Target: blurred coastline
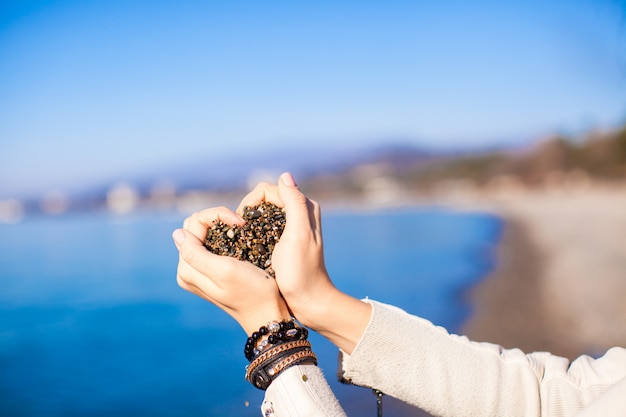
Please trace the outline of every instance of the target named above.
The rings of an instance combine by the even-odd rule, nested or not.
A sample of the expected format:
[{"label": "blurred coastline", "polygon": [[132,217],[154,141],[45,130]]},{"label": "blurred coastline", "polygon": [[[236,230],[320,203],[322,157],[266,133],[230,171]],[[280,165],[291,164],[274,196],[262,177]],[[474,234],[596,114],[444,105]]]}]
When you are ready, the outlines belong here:
[{"label": "blurred coastline", "polygon": [[493,149],[445,151],[426,150],[403,142],[388,142],[375,146],[339,150],[315,148],[274,151],[266,155],[239,156],[237,161],[225,160],[213,163],[187,164],[175,170],[162,169],[133,179],[122,177],[108,183],[95,185],[89,189],[70,193],[55,189],[26,197],[0,196],[0,223],[16,223],[35,216],[55,216],[80,212],[107,212],[118,215],[146,212],[174,212],[186,215],[210,206],[223,205],[236,207],[242,195],[260,181],[274,182],[282,171],[293,171],[303,192],[329,207],[352,209],[376,209],[390,207],[436,204],[441,201],[452,204],[524,197],[537,192],[565,192],[603,189],[620,190],[626,187],[626,124],[613,130],[593,131],[582,137],[555,136],[530,142],[520,146]]},{"label": "blurred coastline", "polygon": [[[502,218],[507,225],[495,272],[467,294],[475,303],[475,312],[463,330],[473,339],[492,342],[529,351],[546,350],[572,358],[584,353],[599,354],[613,345],[626,345],[626,278],[626,130],[625,126],[612,131],[594,132],[582,138],[550,137],[523,148],[449,154],[434,154],[410,147],[396,146],[381,147],[362,158],[351,157],[350,161],[306,175],[296,175],[300,186],[307,195],[319,201],[324,210],[378,210],[391,207],[442,206],[462,210],[490,212]],[[36,201],[23,202],[12,199],[0,200],[0,223],[17,223],[33,216],[53,216],[89,211],[106,211],[122,216],[143,211],[185,214],[211,206],[226,205],[234,208],[252,184],[262,180],[273,181],[280,172],[256,168],[246,179],[247,186],[222,189],[178,188],[168,181],[160,182],[148,189],[120,183],[75,201],[52,191]]]}]

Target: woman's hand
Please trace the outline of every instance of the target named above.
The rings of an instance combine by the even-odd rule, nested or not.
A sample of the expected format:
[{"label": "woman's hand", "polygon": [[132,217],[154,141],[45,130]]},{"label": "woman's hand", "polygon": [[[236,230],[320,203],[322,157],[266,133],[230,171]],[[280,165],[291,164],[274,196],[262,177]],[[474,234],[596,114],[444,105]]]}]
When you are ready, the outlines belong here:
[{"label": "woman's hand", "polygon": [[370,305],[362,302],[340,291],[333,285],[327,272],[324,261],[321,219],[321,211],[318,203],[307,198],[298,188],[290,173],[285,173],[280,176],[277,186],[261,183],[243,199],[237,211],[241,213],[244,206],[254,206],[265,200],[285,209],[286,223],[284,231],[272,254],[272,267],[275,272],[277,284],[293,315],[304,325],[320,333],[346,352],[351,352],[368,324],[371,313]]},{"label": "woman's hand", "polygon": [[318,203],[309,199],[300,192],[290,174],[286,173],[279,178],[278,185],[273,185],[266,183],[261,183],[243,199],[237,210],[241,214],[245,206],[254,206],[259,204],[263,201],[267,201],[285,209],[286,215],[286,223],[284,231],[272,254],[272,267],[275,272],[277,283],[282,294],[296,318],[303,324],[310,327],[306,306],[320,303],[320,298],[324,298],[335,289],[327,273],[324,262],[320,207]]},{"label": "woman's hand", "polygon": [[210,252],[204,247],[204,240],[211,225],[217,220],[232,225],[245,223],[244,219],[227,208],[219,207],[205,210],[194,214],[186,219],[182,228],[174,231],[173,238],[180,253],[177,274],[177,282],[182,288],[211,302],[233,317],[249,335],[271,320],[290,319],[289,311],[277,288],[276,282],[262,270],[248,262],[241,261],[231,257],[217,255]]}]

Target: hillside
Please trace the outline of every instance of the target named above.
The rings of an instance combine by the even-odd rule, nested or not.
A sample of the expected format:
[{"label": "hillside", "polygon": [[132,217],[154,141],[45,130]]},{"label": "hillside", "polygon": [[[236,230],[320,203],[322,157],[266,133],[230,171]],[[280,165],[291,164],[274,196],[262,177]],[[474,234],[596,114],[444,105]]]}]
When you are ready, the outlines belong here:
[{"label": "hillside", "polygon": [[340,172],[317,175],[302,181],[302,188],[316,198],[327,200],[358,199],[390,200],[400,195],[405,198],[436,196],[443,193],[472,192],[506,192],[526,189],[549,188],[585,187],[591,184],[622,184],[626,178],[626,126],[615,131],[593,134],[585,138],[554,137],[537,142],[526,149],[502,150],[454,155],[423,155],[410,157],[405,149],[393,149],[366,163],[356,164]]}]

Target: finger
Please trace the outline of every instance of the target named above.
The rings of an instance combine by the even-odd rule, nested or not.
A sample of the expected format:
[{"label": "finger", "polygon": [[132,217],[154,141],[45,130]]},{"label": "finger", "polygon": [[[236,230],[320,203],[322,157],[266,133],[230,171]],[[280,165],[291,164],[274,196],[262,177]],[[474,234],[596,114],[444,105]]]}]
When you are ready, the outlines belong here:
[{"label": "finger", "polygon": [[219,289],[210,277],[203,274],[188,263],[182,253],[184,242],[187,238],[186,232],[182,229],[177,229],[172,234],[175,244],[179,251],[179,259],[177,271],[177,282],[180,287],[188,291],[205,298],[214,303],[215,303],[215,295]]},{"label": "finger", "polygon": [[220,291],[219,287],[208,277],[200,273],[190,265],[180,256],[176,275],[178,285],[185,290],[202,297],[215,304]]},{"label": "finger", "polygon": [[284,206],[279,197],[276,185],[273,185],[266,182],[261,182],[254,189],[243,198],[236,211],[237,213],[242,214],[245,206],[256,206],[265,201],[266,201],[282,208]]},{"label": "finger", "polygon": [[[201,275],[208,277],[219,289],[228,288],[229,282],[223,281],[235,276],[252,276],[257,275],[264,278],[266,277],[266,272],[249,262],[242,261],[232,257],[214,254],[207,250],[201,240],[187,230],[179,229],[174,232],[174,238],[178,239],[177,244],[181,258]],[[184,234],[181,240],[180,232]]]},{"label": "finger", "polygon": [[[224,303],[220,301],[223,297],[223,292],[219,287],[215,286],[209,281],[209,282],[190,280],[186,272],[177,274],[177,284],[183,289],[210,302],[222,310],[227,311],[228,307]],[[206,277],[204,277],[205,281]]]},{"label": "finger", "polygon": [[183,228],[190,232],[203,241],[207,234],[208,229],[212,227],[215,222],[220,221],[227,224],[237,224],[241,225],[246,222],[243,218],[226,207],[222,206],[208,209],[197,212],[188,217],[183,224]]},{"label": "finger", "polygon": [[316,237],[321,240],[322,229],[321,218],[321,209],[319,204],[315,201],[309,199],[308,201],[310,217],[310,221],[313,228],[317,233]]},{"label": "finger", "polygon": [[[203,241],[188,230],[184,229],[178,229],[172,234],[179,252],[180,258],[179,264],[186,264],[196,272],[201,275],[212,281],[214,276],[219,276],[220,269],[220,264],[225,258],[219,255],[214,254],[208,251],[203,245]],[[196,274],[188,274],[193,277],[196,277]]]},{"label": "finger", "polygon": [[313,201],[308,199],[298,188],[293,178],[290,173],[283,173],[280,177],[278,183],[278,193],[284,204],[286,215],[286,228],[297,228],[301,230],[302,227],[313,228],[318,228],[319,224],[315,219],[316,212],[319,213],[319,205]]}]

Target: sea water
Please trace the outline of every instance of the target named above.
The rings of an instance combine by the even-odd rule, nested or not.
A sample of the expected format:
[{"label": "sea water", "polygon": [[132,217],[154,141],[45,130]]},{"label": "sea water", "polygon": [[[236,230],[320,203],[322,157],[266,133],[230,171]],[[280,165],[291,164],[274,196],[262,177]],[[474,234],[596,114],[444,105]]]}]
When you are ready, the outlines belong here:
[{"label": "sea water", "polygon": [[[182,217],[150,214],[139,216],[78,215],[31,219],[12,225],[0,225],[0,416],[258,416],[263,394],[244,380],[245,359],[242,353],[246,335],[230,317],[211,304],[179,288],[175,281],[177,254],[170,233],[182,224]],[[437,208],[325,213],[323,222],[326,265],[336,286],[357,298],[367,297],[398,306],[413,314],[420,315],[455,332],[472,311],[465,291],[495,267],[495,251],[501,234],[502,222],[490,214],[458,212]],[[314,333],[310,339],[332,387],[349,415],[374,415],[376,398],[366,389],[336,383],[337,348]],[[421,415],[418,411],[386,398],[386,415]]]}]

